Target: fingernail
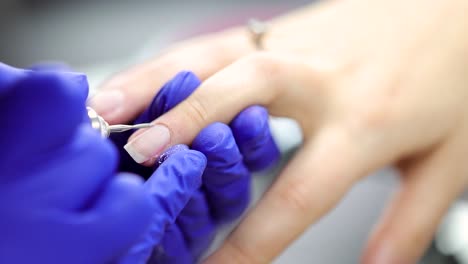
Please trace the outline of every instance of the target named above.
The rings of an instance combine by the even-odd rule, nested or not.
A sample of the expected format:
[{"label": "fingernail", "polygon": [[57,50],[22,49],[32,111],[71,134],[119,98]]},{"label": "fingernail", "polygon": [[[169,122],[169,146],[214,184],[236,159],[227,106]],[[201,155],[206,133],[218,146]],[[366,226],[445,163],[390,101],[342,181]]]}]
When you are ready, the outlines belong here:
[{"label": "fingernail", "polygon": [[168,145],[170,141],[170,133],[169,129],[165,126],[161,125],[154,125],[141,134],[124,146],[124,148],[133,159],[138,163],[143,163],[151,158],[159,156],[164,150]]},{"label": "fingernail", "polygon": [[89,105],[101,115],[105,118],[109,118],[118,114],[119,114],[122,109],[124,99],[124,95],[121,91],[117,90],[107,90],[105,91],[99,92],[93,97],[89,101]]}]

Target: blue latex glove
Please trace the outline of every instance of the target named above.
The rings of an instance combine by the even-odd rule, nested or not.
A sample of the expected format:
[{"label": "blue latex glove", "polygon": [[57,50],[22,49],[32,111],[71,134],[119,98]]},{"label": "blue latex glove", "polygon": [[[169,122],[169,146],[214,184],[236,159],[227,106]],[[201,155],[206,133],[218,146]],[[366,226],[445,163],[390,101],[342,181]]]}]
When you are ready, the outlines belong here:
[{"label": "blue latex glove", "polygon": [[[153,225],[154,229],[145,235],[142,239],[129,253],[126,259],[128,263],[138,262],[147,258],[151,252],[155,248],[150,259],[150,263],[192,263],[196,261],[209,245],[214,236],[218,224],[237,218],[248,205],[250,188],[250,174],[247,168],[254,170],[263,169],[272,164],[279,158],[279,152],[270,133],[268,123],[268,115],[265,109],[255,105],[245,110],[232,122],[231,127],[218,123],[212,125],[204,129],[193,142],[192,148],[201,152],[207,157],[207,167],[203,175],[203,183],[201,188],[196,191],[188,203],[177,217],[176,221],[161,234],[157,225]],[[200,82],[195,75],[189,72],[182,72],[164,86],[152,102],[149,107],[134,123],[149,122],[172,108],[187,97],[199,86]],[[123,148],[132,132],[122,134],[116,134],[111,137],[120,151],[121,159],[120,170],[129,171],[148,177],[154,169],[136,164]]]},{"label": "blue latex glove", "polygon": [[143,186],[141,180],[130,174],[116,174],[117,156],[114,147],[90,127],[85,108],[85,101],[88,93],[86,78],[82,75],[66,72],[21,70],[0,64],[0,121],[2,128],[0,139],[0,231],[2,235],[0,241],[0,263],[111,263],[122,259],[136,242],[149,231],[163,233],[166,226],[170,226],[183,207],[199,188],[206,159],[201,153],[191,150],[186,150],[174,154],[165,161]]}]

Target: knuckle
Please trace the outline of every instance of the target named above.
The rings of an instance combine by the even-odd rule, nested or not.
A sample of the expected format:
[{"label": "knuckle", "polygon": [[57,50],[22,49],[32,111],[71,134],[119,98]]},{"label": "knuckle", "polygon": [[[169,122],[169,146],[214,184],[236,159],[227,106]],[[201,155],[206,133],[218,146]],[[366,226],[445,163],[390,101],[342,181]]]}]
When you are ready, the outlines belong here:
[{"label": "knuckle", "polygon": [[249,55],[243,59],[243,63],[239,65],[241,69],[246,72],[250,75],[255,79],[267,82],[260,86],[266,89],[265,93],[273,98],[277,98],[284,93],[287,86],[284,81],[284,74],[285,60],[277,56],[273,55],[268,52],[258,52],[253,54]]},{"label": "knuckle", "polygon": [[267,52],[260,52],[250,55],[245,58],[245,62],[248,66],[252,67],[255,72],[259,71],[265,74],[272,75],[270,76],[275,76],[279,73],[280,69],[278,61],[278,59],[274,56]]},{"label": "knuckle", "polygon": [[359,131],[366,131],[371,132],[380,131],[387,128],[395,119],[396,115],[396,110],[392,101],[384,99],[377,99],[373,101],[357,107],[356,111],[348,111],[348,117],[349,123],[354,124]]},{"label": "knuckle", "polygon": [[282,188],[278,189],[276,195],[280,207],[286,208],[293,211],[294,213],[298,213],[299,215],[303,215],[310,211],[313,206],[312,200],[310,196],[308,188],[303,179],[297,179],[295,180],[291,180],[285,184]]},{"label": "knuckle", "polygon": [[193,93],[186,101],[187,109],[186,113],[191,121],[201,130],[208,122],[209,120],[209,113],[207,109],[208,109],[205,102],[202,99],[197,93]]},{"label": "knuckle", "polygon": [[347,110],[344,115],[349,123],[355,125],[358,129],[371,132],[388,128],[388,126],[401,119],[402,115],[402,109],[406,109],[410,102],[403,95],[406,90],[407,84],[403,83],[398,79],[391,78],[378,72],[371,76],[367,70],[353,73],[356,76],[349,79],[345,78],[341,78],[337,87],[341,87],[342,84],[352,82],[354,89],[348,93],[344,93],[339,89],[334,90],[335,95],[340,104],[345,103],[339,106],[342,110]]},{"label": "knuckle", "polygon": [[391,118],[391,114],[392,110],[391,109],[388,105],[382,104],[378,104],[376,105],[372,105],[370,108],[363,111],[358,115],[358,119],[359,119],[362,126],[363,127],[367,129],[373,129],[381,128],[385,127]]},{"label": "knuckle", "polygon": [[227,259],[233,260],[232,261],[232,263],[262,263],[266,262],[259,259],[259,254],[255,254],[252,250],[245,246],[247,244],[241,242],[234,239],[228,239],[225,244],[228,253]]}]

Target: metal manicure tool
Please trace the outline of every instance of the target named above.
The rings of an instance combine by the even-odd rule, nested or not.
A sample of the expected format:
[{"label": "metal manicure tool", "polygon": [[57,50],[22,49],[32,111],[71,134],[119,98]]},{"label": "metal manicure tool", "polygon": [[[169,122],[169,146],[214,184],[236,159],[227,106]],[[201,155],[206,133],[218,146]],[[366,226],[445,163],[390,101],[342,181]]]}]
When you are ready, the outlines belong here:
[{"label": "metal manicure tool", "polygon": [[123,132],[133,129],[147,128],[152,126],[152,124],[150,123],[145,123],[133,125],[125,125],[121,124],[115,125],[110,125],[100,116],[99,116],[95,110],[87,106],[87,110],[88,116],[90,120],[92,128],[100,132],[101,136],[105,138],[110,137],[108,136],[112,133],[116,133]]}]

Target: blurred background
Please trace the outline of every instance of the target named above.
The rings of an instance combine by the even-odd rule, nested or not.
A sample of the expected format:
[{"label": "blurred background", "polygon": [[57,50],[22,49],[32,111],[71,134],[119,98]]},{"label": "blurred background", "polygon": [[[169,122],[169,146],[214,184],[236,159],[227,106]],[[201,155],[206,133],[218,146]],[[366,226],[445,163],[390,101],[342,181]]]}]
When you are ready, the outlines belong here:
[{"label": "blurred background", "polygon": [[[67,63],[75,69],[88,75],[92,89],[96,90],[100,82],[117,72],[129,66],[154,56],[161,48],[166,47],[175,41],[206,32],[215,31],[233,25],[243,24],[250,17],[267,18],[310,3],[312,1],[298,0],[283,1],[279,0],[171,1],[110,1],[2,0],[0,4],[0,61],[18,67],[25,67],[41,61],[58,61]],[[283,254],[274,263],[325,263],[329,264],[358,263],[360,254],[365,244],[366,239],[384,207],[387,199],[398,184],[395,172],[389,168],[373,175],[359,183],[340,204],[337,208],[310,229]],[[421,263],[458,263],[468,264],[468,230],[467,203],[458,202],[439,231],[437,246],[433,246]],[[273,119],[272,124],[276,138],[285,155],[285,162],[301,140],[300,132],[293,122],[283,119]],[[255,177],[254,196],[257,200],[280,168]],[[220,242],[229,229],[227,226],[216,240],[215,245]],[[467,262],[462,262],[461,254],[464,254]],[[453,256],[458,256],[459,262]]]}]

